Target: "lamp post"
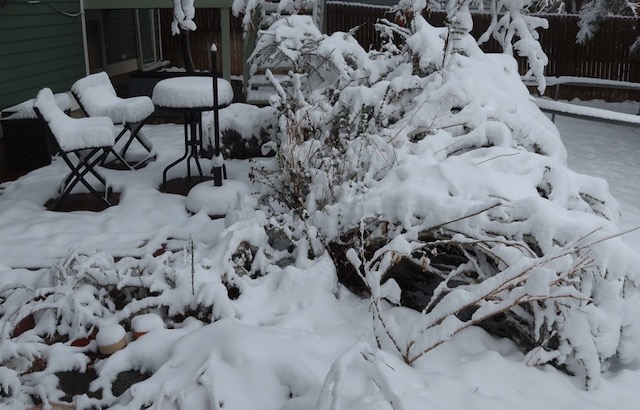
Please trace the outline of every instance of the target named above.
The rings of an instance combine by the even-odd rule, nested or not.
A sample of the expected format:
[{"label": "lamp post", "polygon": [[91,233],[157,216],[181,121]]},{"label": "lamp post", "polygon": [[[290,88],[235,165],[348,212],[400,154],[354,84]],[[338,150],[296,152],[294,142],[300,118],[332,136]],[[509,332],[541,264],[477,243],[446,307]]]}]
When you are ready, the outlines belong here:
[{"label": "lamp post", "polygon": [[214,186],[222,186],[223,176],[223,168],[224,166],[220,148],[219,121],[219,107],[218,90],[217,67],[217,48],[214,42],[211,46],[211,62],[212,66],[211,70],[212,76],[213,94],[214,138],[214,154],[212,168],[211,172],[212,172],[214,182]]},{"label": "lamp post", "polygon": [[[242,206],[247,207],[245,198],[249,198],[251,194],[249,186],[244,182],[228,178],[223,185],[223,179],[226,179],[226,170],[221,150],[219,116],[220,106],[225,107],[231,104],[233,100],[233,88],[227,80],[217,78],[217,45],[211,44],[212,79],[213,103],[211,108],[213,112],[213,144],[214,152],[211,170],[213,180],[203,182],[193,187],[187,195],[186,208],[191,213],[205,212],[212,218],[220,218]],[[206,111],[209,111],[208,102]]]}]

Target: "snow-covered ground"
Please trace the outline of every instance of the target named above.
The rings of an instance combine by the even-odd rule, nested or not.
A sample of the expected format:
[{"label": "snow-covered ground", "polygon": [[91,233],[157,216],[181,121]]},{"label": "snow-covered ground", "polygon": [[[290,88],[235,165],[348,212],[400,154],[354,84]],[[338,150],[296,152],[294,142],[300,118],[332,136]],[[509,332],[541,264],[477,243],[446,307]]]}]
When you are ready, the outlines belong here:
[{"label": "snow-covered ground", "polygon": [[[556,116],[555,123],[560,131],[562,139],[568,152],[568,164],[570,168],[578,172],[603,178],[609,183],[610,190],[619,202],[622,210],[621,221],[621,229],[629,229],[640,226],[640,140],[640,126],[632,127],[599,123],[591,121]],[[606,103],[601,101],[583,102],[576,100],[572,104],[586,105],[631,114],[638,114],[640,103],[636,102],[616,103]],[[636,250],[640,252],[640,229],[625,236],[626,241]]]},{"label": "snow-covered ground", "polygon": [[[183,408],[279,409],[386,409],[398,397],[396,408],[454,410],[624,409],[637,409],[640,364],[628,366],[614,375],[605,377],[594,391],[584,391],[580,382],[550,367],[528,367],[513,343],[493,338],[478,328],[468,329],[428,354],[415,368],[409,368],[393,356],[376,352],[369,355],[361,342],[371,343],[369,302],[346,296],[335,298],[328,290],[336,285],[320,262],[304,272],[292,267],[265,277],[262,286],[247,290],[248,296],[239,303],[242,319],[224,319],[214,325],[186,324],[181,329],[156,329],[153,339],[142,337],[117,354],[96,365],[102,374],[94,386],[104,386],[115,373],[133,368],[153,370],[157,373],[124,399],[137,407],[154,397],[158,408],[169,409],[179,402]],[[162,247],[184,249],[190,236],[198,243],[214,243],[224,227],[224,220],[211,220],[204,214],[190,215],[185,209],[185,197],[157,192],[164,166],[178,156],[182,146],[181,125],[149,125],[144,128],[159,152],[158,160],[135,172],[105,171],[115,190],[122,192],[121,203],[100,213],[83,212],[59,213],[46,211],[41,205],[55,193],[66,166],[59,160],[2,187],[0,198],[0,284],[35,281],[42,269],[67,256],[73,248],[89,252],[104,251],[113,255],[149,256]],[[622,210],[620,231],[640,227],[640,130],[559,117],[555,118],[567,150],[570,169],[606,179]],[[229,178],[248,182],[247,161],[227,161]],[[637,112],[638,103],[606,104],[607,107],[631,113]],[[624,236],[631,247],[640,252],[640,231]],[[401,327],[403,316],[417,313],[398,308],[394,315]],[[174,167],[175,177],[185,167]],[[213,397],[211,391],[223,392],[221,397]]]},{"label": "snow-covered ground", "polygon": [[[160,154],[158,160],[133,173],[110,170],[104,171],[115,190],[124,192],[120,204],[99,214],[84,212],[65,214],[44,211],[42,204],[55,195],[62,174],[68,170],[60,159],[47,167],[31,172],[18,181],[1,184],[0,211],[0,266],[34,268],[48,266],[56,259],[65,256],[71,247],[78,246],[85,250],[100,250],[131,253],[131,247],[144,249],[158,245],[153,238],[161,241],[166,237],[180,237],[188,233],[199,239],[205,240],[216,236],[215,228],[223,226],[220,221],[202,223],[200,214],[192,218],[184,209],[184,197],[161,194],[155,189],[160,185],[163,167],[173,159],[179,157],[183,146],[181,125],[145,125],[145,133],[152,139]],[[611,191],[618,200],[622,209],[621,230],[640,226],[640,189],[637,184],[640,179],[640,129],[557,116],[555,121],[568,152],[568,167],[578,172],[603,178],[609,183]],[[226,161],[230,178],[248,182],[248,161]],[[583,103],[627,113],[637,113],[638,102],[608,103],[596,101]],[[626,235],[627,242],[640,252],[640,230]],[[187,168],[182,164],[171,169],[177,178]],[[207,160],[203,160],[205,169],[210,166]]]}]

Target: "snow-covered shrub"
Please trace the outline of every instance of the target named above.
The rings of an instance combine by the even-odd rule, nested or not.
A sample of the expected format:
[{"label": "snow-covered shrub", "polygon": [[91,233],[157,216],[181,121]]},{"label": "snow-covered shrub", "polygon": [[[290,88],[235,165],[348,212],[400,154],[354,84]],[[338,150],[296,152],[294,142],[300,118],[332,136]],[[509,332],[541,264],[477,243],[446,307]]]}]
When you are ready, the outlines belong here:
[{"label": "snow-covered shrub", "polygon": [[[535,76],[541,92],[547,87],[544,76],[544,69],[548,62],[547,57],[538,41],[539,37],[537,30],[548,28],[548,23],[546,19],[529,15],[529,9],[540,2],[533,0],[511,0],[503,1],[491,0],[488,4],[489,10],[492,17],[490,25],[482,36],[478,40],[478,44],[484,43],[492,37],[496,40],[505,54],[514,55],[514,50],[518,56],[526,58],[529,68],[524,77]],[[446,22],[449,33],[446,39],[446,47],[452,52],[464,52],[464,45],[458,45],[459,41],[470,41],[468,34],[473,26],[472,17],[469,11],[470,5],[478,3],[471,0],[449,0],[443,3],[447,13]],[[423,0],[400,0],[394,10],[400,17],[400,21],[409,22],[416,16],[421,15],[428,4]]]},{"label": "snow-covered shrub", "polygon": [[[7,370],[0,374],[0,384],[10,391],[1,402],[7,404],[27,403],[31,401],[60,401],[66,394],[57,387],[57,373],[73,371],[84,373],[97,356],[96,334],[101,327],[118,323],[129,325],[131,318],[137,314],[155,311],[170,323],[178,323],[185,317],[190,316],[207,321],[224,313],[211,311],[214,299],[228,300],[224,285],[218,293],[212,291],[212,285],[207,286],[207,297],[200,293],[192,295],[192,285],[188,276],[176,274],[174,253],[166,252],[156,258],[139,259],[126,256],[116,261],[112,256],[102,253],[87,255],[74,252],[62,263],[46,271],[41,280],[33,289],[5,285],[0,291],[2,302],[0,322],[0,362]],[[111,384],[117,374],[102,375],[104,379],[99,387],[105,404],[113,399]],[[139,370],[144,364],[129,362],[122,370]],[[15,331],[26,318],[32,321],[32,326]],[[204,276],[202,268],[198,267],[198,276]],[[19,380],[18,389],[12,380]]]},{"label": "snow-covered shrub", "polygon": [[[434,27],[418,16],[406,27],[383,21],[377,27],[402,37],[401,44],[387,43],[383,51],[366,52],[345,32],[326,37],[309,27],[305,18],[291,17],[273,27],[272,45],[264,41],[259,50],[296,61],[297,67],[283,85],[274,81],[279,95],[273,102],[278,115],[277,156],[257,162],[253,178],[263,183],[260,200],[248,198],[225,218],[225,229],[209,244],[197,244],[174,238],[152,255],[135,257],[72,253],[61,265],[46,271],[35,286],[6,286],[0,289],[0,404],[19,408],[37,401],[58,401],[63,394],[56,385],[56,372],[96,368],[96,378],[89,387],[103,398],[75,397],[77,408],[145,408],[149,407],[208,408],[254,408],[256,399],[266,408],[348,408],[365,397],[400,408],[404,401],[396,392],[424,391],[422,366],[431,351],[457,333],[496,315],[513,330],[510,335],[526,353],[528,364],[554,363],[583,378],[587,388],[595,386],[602,371],[622,368],[638,358],[640,338],[639,257],[616,236],[617,205],[603,180],[577,174],[567,168],[565,151],[555,127],[534,105],[510,56],[483,54],[465,31]],[[151,311],[163,318],[167,327],[154,330],[108,358],[95,359],[95,342],[75,347],[77,339],[90,339],[97,327],[118,322],[127,329],[133,316]],[[154,374],[116,398],[113,386],[118,373],[131,370]],[[337,282],[347,274],[357,279],[348,285],[371,300],[359,301]],[[17,333],[16,328],[27,317],[33,318],[33,327]],[[316,71],[305,69],[329,60],[333,62]],[[409,300],[415,311],[396,306]],[[448,37],[457,35],[453,48]]]},{"label": "snow-covered shrub", "polygon": [[[155,254],[141,257],[122,256],[117,258],[102,252],[88,254],[72,251],[68,257],[52,268],[43,270],[41,279],[32,286],[7,284],[0,289],[0,405],[20,409],[30,404],[63,402],[66,393],[58,383],[60,372],[87,373],[89,366],[96,370],[96,378],[90,383],[90,392],[99,393],[100,399],[83,395],[74,398],[78,409],[105,408],[123,400],[136,402],[141,398],[146,405],[158,398],[156,390],[161,384],[145,390],[140,388],[124,398],[116,397],[114,385],[120,373],[130,371],[154,374],[172,357],[172,350],[179,338],[209,323],[246,316],[256,299],[272,298],[274,315],[281,309],[286,312],[309,303],[314,299],[310,293],[329,294],[335,290],[336,279],[327,258],[314,261],[321,269],[316,281],[306,277],[303,286],[295,283],[301,272],[289,266],[308,257],[304,246],[294,247],[289,238],[302,235],[298,228],[268,220],[260,211],[240,210],[227,216],[228,222],[234,226],[222,233],[220,243],[212,249],[203,244],[174,240],[159,249]],[[134,316],[153,312],[164,320],[166,327],[151,331],[154,336],[133,341],[124,349],[106,358],[99,356],[95,336],[100,328],[118,323],[131,333],[131,322]],[[257,285],[265,274],[278,271],[269,278],[268,295]],[[184,384],[196,383],[201,374],[189,374],[186,368]],[[292,290],[297,288],[301,292],[309,287],[308,294],[288,295],[286,289]],[[179,390],[165,393],[180,397],[183,392]],[[161,372],[151,383],[167,375]],[[155,392],[151,400],[148,396],[150,391]],[[270,293],[283,294],[273,298]]]},{"label": "snow-covered shrub", "polygon": [[[253,105],[241,103],[235,103],[223,109],[224,113],[221,117],[219,128],[221,136],[220,140],[222,153],[225,158],[248,158],[269,154],[260,152],[263,146],[273,140],[277,123],[277,118],[274,107],[258,107]],[[202,119],[205,132],[205,145],[208,149],[213,147],[213,114],[209,112],[202,115]]]},{"label": "snow-covered shrub", "polygon": [[317,13],[318,3],[323,0],[284,0],[276,2],[270,2],[263,0],[234,0],[232,7],[232,11],[235,16],[241,16],[243,28],[245,32],[257,30],[260,27],[264,27],[270,25],[279,19],[281,15],[288,15],[307,14],[310,12]]},{"label": "snow-covered shrub", "polygon": [[[287,19],[264,36],[254,60],[282,54],[299,65],[352,57],[352,64],[327,64],[328,70],[309,88],[304,83],[317,74],[292,74],[290,80],[276,85],[280,96],[272,104],[280,111],[279,151],[274,162],[263,163],[255,172],[256,179],[264,183],[263,200],[275,217],[306,227],[290,240],[297,245],[306,240],[312,256],[330,252],[343,276],[360,277],[358,288],[373,297],[372,312],[379,346],[394,352],[414,366],[425,354],[461,330],[499,314],[511,329],[508,333],[529,355],[529,363],[553,363],[581,377],[590,389],[613,360],[629,363],[637,358],[639,324],[636,314],[618,312],[638,312],[639,256],[616,237],[618,208],[604,181],[572,172],[566,165],[566,153],[555,127],[537,108],[521,80],[512,56],[483,54],[468,33],[469,25],[436,29],[416,14],[406,29],[385,21],[378,27],[403,36],[403,44],[388,44],[384,52],[367,53],[357,49],[346,32],[325,36],[311,32],[303,19]],[[395,278],[388,277],[391,268],[401,260],[410,260],[434,286],[413,298],[423,311],[421,319],[400,328],[386,313],[388,303],[401,301]],[[532,44],[520,43],[521,51],[538,55],[539,46],[528,31]],[[460,8],[452,16],[464,19],[467,12]],[[513,20],[512,30],[525,22]],[[284,28],[290,41],[282,41]]]}]

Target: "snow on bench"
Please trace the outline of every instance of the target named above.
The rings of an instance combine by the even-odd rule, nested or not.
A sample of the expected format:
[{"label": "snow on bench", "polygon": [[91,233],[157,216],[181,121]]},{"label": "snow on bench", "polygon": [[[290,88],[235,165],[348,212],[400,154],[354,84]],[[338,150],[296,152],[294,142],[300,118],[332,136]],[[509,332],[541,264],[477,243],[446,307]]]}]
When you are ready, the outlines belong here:
[{"label": "snow on bench", "polygon": [[557,77],[546,77],[547,86],[562,85],[567,85],[582,86],[604,88],[608,88],[632,90],[636,90],[640,91],[640,83],[596,78],[567,76],[561,76]]},{"label": "snow on bench", "polygon": [[563,102],[539,98],[535,98],[536,104],[541,111],[564,116],[584,119],[588,119],[600,122],[611,123],[632,126],[640,126],[640,115],[627,114],[604,109],[589,107]]},{"label": "snow on bench", "polygon": [[[640,125],[640,115],[627,114],[604,109],[582,106],[570,103],[557,101],[560,87],[562,85],[579,86],[597,88],[608,88],[640,91],[640,83],[594,78],[566,76],[558,77],[545,77],[547,86],[556,86],[554,101],[547,99],[536,97],[535,102],[541,111],[553,114],[552,121],[555,121],[555,115],[559,115],[608,123],[619,124],[629,126],[636,126]],[[525,79],[525,84],[529,85],[533,85],[536,83]]]},{"label": "snow on bench", "polygon": [[[556,77],[545,77],[547,87],[564,85],[579,86],[602,88],[607,88],[631,90],[635,90],[640,91],[640,83],[631,82],[587,77],[561,76]],[[538,85],[534,78],[523,80],[526,85],[531,86]]]}]

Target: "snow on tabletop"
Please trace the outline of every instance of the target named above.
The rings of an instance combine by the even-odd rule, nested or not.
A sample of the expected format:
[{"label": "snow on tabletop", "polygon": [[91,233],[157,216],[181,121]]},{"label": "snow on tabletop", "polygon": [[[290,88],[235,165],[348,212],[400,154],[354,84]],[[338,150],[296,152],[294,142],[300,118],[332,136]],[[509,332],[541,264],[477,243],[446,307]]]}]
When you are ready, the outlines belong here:
[{"label": "snow on tabletop", "polygon": [[[35,98],[4,109],[1,111],[6,117],[3,116],[2,120],[32,119],[36,119],[37,117],[33,108]],[[54,94],[54,100],[57,107],[66,112],[72,108],[72,101],[68,94],[64,93]]]},{"label": "snow on tabletop", "polygon": [[[158,106],[172,108],[200,108],[213,106],[213,94],[212,77],[206,76],[187,76],[166,79],[162,80],[155,85],[152,96],[153,103]],[[227,81],[217,77],[218,91],[218,99],[219,105],[226,105],[231,103],[234,95],[231,84]]]},{"label": "snow on tabletop", "polygon": [[83,107],[90,116],[105,116],[110,118],[116,124],[135,123],[142,121],[152,114],[155,108],[150,98],[145,96],[138,96],[126,98],[122,98],[118,97],[106,72],[100,72],[83,78],[75,82],[72,87],[72,91],[78,96]]},{"label": "snow on tabletop", "polygon": [[55,138],[63,151],[67,152],[79,149],[104,147],[113,146],[115,138],[115,130],[114,125],[110,119],[106,117],[100,117],[72,118],[59,109],[55,104],[53,95],[50,89],[46,88],[40,91],[34,103],[34,107],[37,107],[43,117],[47,122]]},{"label": "snow on tabletop", "polygon": [[98,345],[104,347],[112,345],[120,341],[126,334],[126,330],[118,323],[101,326],[96,337],[96,341]]}]

